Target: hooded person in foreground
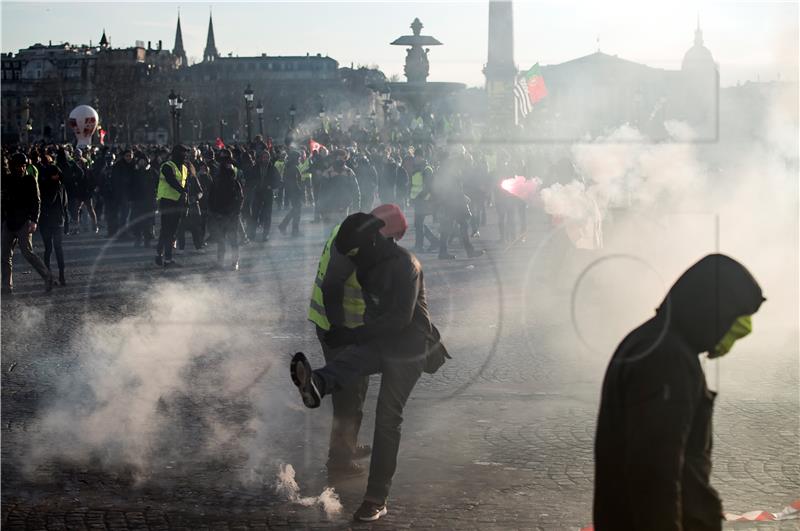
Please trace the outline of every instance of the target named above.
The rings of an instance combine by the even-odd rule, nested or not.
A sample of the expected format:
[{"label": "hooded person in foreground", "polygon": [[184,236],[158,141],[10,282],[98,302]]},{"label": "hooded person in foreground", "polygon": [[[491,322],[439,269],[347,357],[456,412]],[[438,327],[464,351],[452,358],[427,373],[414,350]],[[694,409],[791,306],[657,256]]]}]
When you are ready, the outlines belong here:
[{"label": "hooded person in foreground", "polygon": [[291,363],[291,375],[307,407],[318,408],[322,397],[359,384],[365,375],[382,374],[376,409],[375,429],[367,488],[363,503],[354,515],[354,520],[375,521],[387,513],[386,503],[397,462],[403,409],[410,394],[423,371],[431,372],[432,353],[440,352],[446,355],[429,315],[421,265],[414,255],[379,233],[385,222],[372,214],[356,213],[347,217],[340,227],[334,242],[337,252],[352,259],[356,267],[356,275],[363,292],[365,305],[364,324],[358,327],[332,326],[322,338],[330,349],[338,349],[335,357],[330,357],[324,367],[313,371],[303,353],[297,353]]},{"label": "hooded person in foreground", "polygon": [[597,531],[721,530],[723,516],[721,500],[710,483],[713,403],[716,394],[708,389],[698,355],[706,351],[711,359],[728,353],[734,343],[752,330],[751,316],[756,313],[764,300],[761,289],[748,271],[738,262],[724,255],[714,254],[705,257],[691,267],[678,279],[653,317],[630,333],[617,348],[608,367],[603,386],[595,444],[594,526]]}]

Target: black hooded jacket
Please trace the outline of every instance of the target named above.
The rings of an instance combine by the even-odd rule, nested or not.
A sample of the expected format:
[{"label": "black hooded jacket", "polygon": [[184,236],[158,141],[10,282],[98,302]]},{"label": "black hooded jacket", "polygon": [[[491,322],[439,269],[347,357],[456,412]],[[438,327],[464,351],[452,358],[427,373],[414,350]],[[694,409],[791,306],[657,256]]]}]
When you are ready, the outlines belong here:
[{"label": "black hooded jacket", "polygon": [[722,506],[718,494],[710,485],[712,428],[711,424],[714,395],[707,387],[698,354],[711,350],[727,332],[738,317],[755,313],[763,302],[761,289],[751,275],[741,264],[725,255],[708,255],[691,267],[677,280],[654,317],[631,332],[618,347],[608,367],[603,386],[595,444],[595,463],[594,524],[597,531],[721,530]]}]

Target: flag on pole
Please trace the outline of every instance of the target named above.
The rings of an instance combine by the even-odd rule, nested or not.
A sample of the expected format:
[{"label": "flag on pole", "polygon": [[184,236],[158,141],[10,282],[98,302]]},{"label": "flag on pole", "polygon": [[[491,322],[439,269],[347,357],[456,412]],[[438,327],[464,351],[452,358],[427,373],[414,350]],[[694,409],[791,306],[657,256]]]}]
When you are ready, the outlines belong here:
[{"label": "flag on pole", "polygon": [[517,110],[517,117],[524,117],[532,111],[533,105],[543,98],[547,96],[547,89],[538,64],[538,62],[527,71],[520,75],[514,88],[515,105]]},{"label": "flag on pole", "polygon": [[526,72],[523,75],[531,103],[534,104],[547,96],[548,93],[538,62]]}]

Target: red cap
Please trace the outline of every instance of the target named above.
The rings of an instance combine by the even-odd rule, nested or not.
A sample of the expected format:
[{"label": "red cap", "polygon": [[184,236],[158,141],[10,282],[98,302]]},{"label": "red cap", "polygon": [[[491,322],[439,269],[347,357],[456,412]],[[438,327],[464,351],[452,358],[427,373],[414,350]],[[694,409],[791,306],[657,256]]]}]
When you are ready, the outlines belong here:
[{"label": "red cap", "polygon": [[396,241],[402,239],[408,227],[408,223],[400,207],[395,204],[382,204],[373,209],[371,214],[382,220],[385,224],[380,230],[381,236],[394,238]]}]

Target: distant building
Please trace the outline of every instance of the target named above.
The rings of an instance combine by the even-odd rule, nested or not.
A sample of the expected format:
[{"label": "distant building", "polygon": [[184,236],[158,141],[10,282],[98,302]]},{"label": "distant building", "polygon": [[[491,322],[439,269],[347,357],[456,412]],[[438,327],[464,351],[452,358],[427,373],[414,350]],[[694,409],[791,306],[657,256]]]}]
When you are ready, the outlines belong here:
[{"label": "distant building", "polygon": [[16,53],[2,54],[2,135],[5,142],[29,139],[72,139],[71,135],[61,127],[71,109],[80,104],[89,104],[96,108],[112,142],[142,141],[153,137],[153,131],[169,129],[171,120],[166,97],[172,89],[178,92],[186,102],[183,108],[181,134],[182,140],[212,140],[225,130],[227,137],[244,138],[246,119],[243,91],[249,84],[264,109],[261,124],[251,108],[251,124],[256,134],[261,131],[281,138],[292,119],[288,109],[294,104],[296,125],[318,116],[320,109],[361,108],[364,115],[380,107],[377,94],[371,88],[386,81],[381,71],[365,68],[340,68],[336,60],[320,54],[297,56],[262,55],[247,57],[223,56],[217,48],[211,15],[202,62],[190,65],[183,41],[181,22],[178,17],[172,51],[163,47],[161,40],[155,47],[138,42],[134,47],[114,48],[104,30],[99,45],[37,44]]},{"label": "distant building", "polygon": [[600,52],[555,65],[542,66],[541,71],[549,94],[534,106],[533,112],[525,118],[526,137],[551,141],[571,141],[605,136],[624,124],[634,126],[653,140],[667,139],[669,135],[664,124],[672,119],[687,123],[692,127],[696,140],[713,141],[717,136],[719,80],[718,69],[710,51],[704,46],[702,32],[698,23],[693,46],[685,53],[681,70],[665,70],[633,62]]}]

